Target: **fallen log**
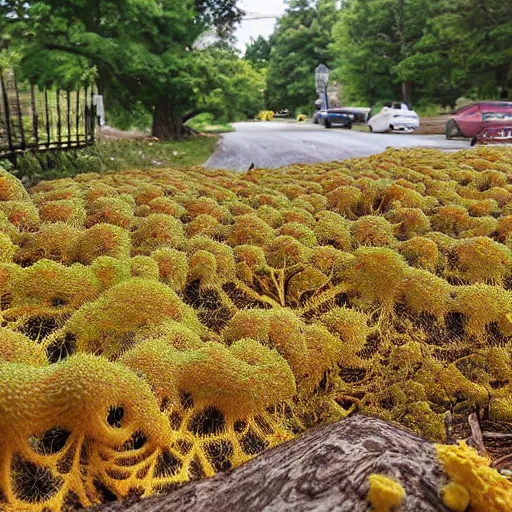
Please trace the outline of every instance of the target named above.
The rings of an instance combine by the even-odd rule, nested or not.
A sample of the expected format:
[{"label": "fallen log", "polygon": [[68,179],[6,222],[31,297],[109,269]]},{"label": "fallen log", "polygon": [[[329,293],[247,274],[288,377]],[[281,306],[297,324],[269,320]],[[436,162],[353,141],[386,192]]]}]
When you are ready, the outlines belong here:
[{"label": "fallen log", "polygon": [[251,511],[282,512],[330,511],[343,512],[367,512],[370,508],[367,499],[369,487],[368,476],[372,474],[386,475],[398,481],[405,489],[406,495],[399,512],[449,512],[440,498],[440,490],[448,481],[439,464],[434,445],[417,436],[378,419],[360,416],[352,416],[344,421],[311,431],[302,437],[271,450],[241,467],[208,480],[190,483],[170,494],[139,501],[127,501],[99,506],[96,510],[104,512],[174,512],[178,511],[197,512],[208,510],[218,512]]}]

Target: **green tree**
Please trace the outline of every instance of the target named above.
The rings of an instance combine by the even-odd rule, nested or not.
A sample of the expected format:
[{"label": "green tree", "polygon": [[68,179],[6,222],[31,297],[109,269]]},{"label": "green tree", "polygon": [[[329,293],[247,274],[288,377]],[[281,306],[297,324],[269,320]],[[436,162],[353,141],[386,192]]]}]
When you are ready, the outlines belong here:
[{"label": "green tree", "polygon": [[257,39],[251,38],[250,43],[246,45],[245,57],[243,57],[257,68],[261,69],[267,67],[270,59],[271,49],[273,44],[271,39],[266,39],[260,35]]},{"label": "green tree", "polygon": [[275,109],[286,108],[291,110],[312,106],[316,98],[314,72],[319,63],[324,63],[329,65],[331,61],[331,53],[328,46],[331,41],[331,32],[337,16],[336,0],[290,0],[285,14],[279,21],[273,37],[273,43],[269,60],[267,84],[270,107]]},{"label": "green tree", "polygon": [[[153,113],[153,134],[164,141],[182,137],[183,121],[191,111],[196,110],[203,90],[211,88],[213,76],[212,70],[206,70],[202,52],[193,47],[199,36],[208,30],[216,29],[221,36],[228,34],[241,15],[235,0],[188,0],[177,2],[173,0],[134,0],[127,2],[116,0],[72,0],[68,2],[57,0],[31,2],[23,22],[24,37],[23,50],[23,68],[27,76],[33,80],[58,83],[65,86],[73,80],[80,80],[81,73],[72,74],[70,70],[79,70],[82,74],[85,68],[93,68],[97,74],[97,84],[107,103],[128,108],[137,100]],[[62,83],[65,74],[68,79]]]},{"label": "green tree", "polygon": [[446,104],[455,104],[456,98],[462,94],[474,95],[478,97],[503,97],[509,95],[512,87],[512,11],[506,3],[493,0],[484,3],[473,0],[444,0],[437,3],[433,17],[427,21],[425,33],[416,46],[416,53],[400,64],[401,74],[416,74],[421,77],[425,95],[439,97]]},{"label": "green tree", "polygon": [[257,112],[264,108],[265,74],[254,68],[252,64],[241,58],[232,51],[213,46],[203,50],[200,54],[200,60],[203,71],[202,75],[205,82],[201,92],[198,96],[196,104],[196,110],[189,113],[186,118],[192,117],[198,113],[205,112],[212,113],[216,118],[231,122],[249,117],[254,117]]},{"label": "green tree", "polygon": [[363,0],[351,0],[344,3],[338,21],[333,30],[333,43],[331,48],[334,56],[336,68],[334,75],[342,85],[344,97],[351,101],[364,102],[373,105],[379,100],[399,97],[410,103],[412,99],[413,86],[416,82],[416,75],[404,72],[399,66],[401,62],[414,54],[416,45],[423,35],[424,24],[430,15],[431,3],[420,0],[374,0],[370,2]]}]

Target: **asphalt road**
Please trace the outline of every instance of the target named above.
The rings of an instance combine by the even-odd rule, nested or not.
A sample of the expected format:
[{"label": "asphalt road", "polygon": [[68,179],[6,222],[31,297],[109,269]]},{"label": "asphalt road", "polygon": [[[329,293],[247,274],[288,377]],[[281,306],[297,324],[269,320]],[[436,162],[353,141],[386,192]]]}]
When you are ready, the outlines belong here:
[{"label": "asphalt road", "polygon": [[224,134],[214,154],[206,163],[206,167],[242,171],[246,171],[253,162],[256,167],[275,168],[296,163],[311,163],[340,160],[349,158],[367,156],[383,152],[388,147],[400,148],[425,147],[446,150],[466,149],[470,147],[469,141],[461,140],[448,141],[441,135],[387,134],[374,134],[339,128],[327,129],[310,123],[300,124],[280,122],[259,122],[237,123],[235,132]]}]

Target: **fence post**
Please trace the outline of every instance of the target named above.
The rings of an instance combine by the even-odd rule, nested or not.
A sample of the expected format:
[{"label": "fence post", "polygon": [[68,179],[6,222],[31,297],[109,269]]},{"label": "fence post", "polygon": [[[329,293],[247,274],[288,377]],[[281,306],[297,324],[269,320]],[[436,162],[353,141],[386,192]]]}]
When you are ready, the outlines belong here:
[{"label": "fence post", "polygon": [[39,121],[38,117],[37,110],[35,95],[35,86],[32,84],[30,89],[31,93],[31,98],[32,120],[32,124],[33,134],[36,150],[39,145],[39,140],[38,125]]},{"label": "fence post", "polygon": [[95,141],[96,115],[96,110],[94,106],[94,86],[92,86],[91,89],[91,129],[92,137],[91,142],[94,143]]},{"label": "fence post", "polygon": [[71,99],[69,89],[66,93],[67,114],[67,120],[68,140],[67,147],[70,148],[71,146],[71,111],[70,113],[71,105]]},{"label": "fence post", "polygon": [[49,113],[48,96],[48,91],[46,87],[45,87],[44,91],[45,107],[46,126],[47,142],[47,147],[49,150],[51,142],[50,121]]},{"label": "fence post", "polygon": [[4,106],[6,121],[6,127],[8,142],[9,152],[14,159],[15,157],[15,151],[13,143],[11,128],[10,119],[10,115],[8,98],[4,80],[3,78],[3,74],[0,70],[0,87],[2,91],[2,97]]},{"label": "fence post", "polygon": [[88,89],[86,84],[84,91],[84,130],[85,128],[84,141],[85,145],[89,144],[88,143],[88,132],[89,114],[87,100],[88,96],[87,95]]},{"label": "fence post", "polygon": [[16,97],[16,102],[18,118],[19,128],[21,140],[21,149],[24,150],[26,149],[26,142],[23,123],[23,119],[20,100],[18,87],[15,73],[13,70],[13,78],[14,86]]},{"label": "fence post", "polygon": [[61,90],[57,89],[56,94],[56,99],[57,121],[57,138],[58,146],[60,149],[61,145],[62,141],[61,142],[62,132],[61,112],[60,105],[60,91]]},{"label": "fence post", "polygon": [[75,115],[76,131],[76,146],[79,147],[80,145],[80,88],[79,88],[76,93],[76,111]]}]

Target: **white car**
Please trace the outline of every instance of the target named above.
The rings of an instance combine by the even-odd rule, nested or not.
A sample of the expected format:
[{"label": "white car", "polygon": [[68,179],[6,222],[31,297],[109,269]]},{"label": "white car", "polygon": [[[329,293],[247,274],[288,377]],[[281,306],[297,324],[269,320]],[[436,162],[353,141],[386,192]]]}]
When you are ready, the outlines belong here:
[{"label": "white car", "polygon": [[416,112],[410,110],[406,104],[395,103],[384,107],[381,112],[371,117],[368,122],[368,125],[371,132],[381,133],[385,133],[393,131],[397,131],[412,132],[418,129],[420,125],[420,119]]}]

